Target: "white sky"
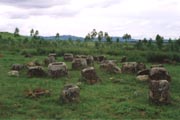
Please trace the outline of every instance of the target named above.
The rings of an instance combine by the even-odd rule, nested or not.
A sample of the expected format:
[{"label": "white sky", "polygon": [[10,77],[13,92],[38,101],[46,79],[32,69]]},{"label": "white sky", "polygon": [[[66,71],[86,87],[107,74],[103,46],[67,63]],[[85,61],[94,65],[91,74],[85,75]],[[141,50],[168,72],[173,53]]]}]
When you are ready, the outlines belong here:
[{"label": "white sky", "polygon": [[166,38],[179,38],[180,34],[180,0],[0,0],[0,31],[14,32],[15,27],[18,27],[20,30],[20,34],[29,35],[32,28],[39,30],[40,35],[49,36],[54,35],[59,31],[60,35],[69,34],[83,37],[94,28],[98,31],[102,30],[108,32],[112,36],[121,36],[126,33],[131,34],[133,38],[154,38],[156,34],[160,34]]}]

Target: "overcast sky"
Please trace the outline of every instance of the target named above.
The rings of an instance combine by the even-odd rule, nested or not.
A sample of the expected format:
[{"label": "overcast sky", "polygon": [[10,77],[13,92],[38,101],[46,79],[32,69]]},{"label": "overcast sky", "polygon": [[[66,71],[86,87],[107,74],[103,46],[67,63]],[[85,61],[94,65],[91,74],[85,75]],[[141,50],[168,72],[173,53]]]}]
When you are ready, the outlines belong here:
[{"label": "overcast sky", "polygon": [[18,27],[20,30],[20,34],[29,35],[32,28],[39,30],[40,35],[48,36],[55,35],[58,31],[61,35],[68,34],[75,35],[83,37],[94,28],[98,31],[102,30],[108,32],[112,36],[121,36],[125,33],[131,34],[133,38],[154,38],[155,34],[159,34],[167,38],[179,38],[180,34],[180,0],[0,0],[0,31],[14,32],[15,27]]}]

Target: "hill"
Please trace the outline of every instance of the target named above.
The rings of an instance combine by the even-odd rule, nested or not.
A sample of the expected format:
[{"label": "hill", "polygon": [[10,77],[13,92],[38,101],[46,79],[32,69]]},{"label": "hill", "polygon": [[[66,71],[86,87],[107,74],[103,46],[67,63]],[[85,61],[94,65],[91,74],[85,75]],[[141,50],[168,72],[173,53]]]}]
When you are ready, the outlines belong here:
[{"label": "hill", "polygon": [[[63,35],[59,37],[59,40],[78,40],[83,41],[84,39],[85,38],[81,37],[70,35]],[[58,39],[54,36],[40,36],[46,40],[55,40]]]}]

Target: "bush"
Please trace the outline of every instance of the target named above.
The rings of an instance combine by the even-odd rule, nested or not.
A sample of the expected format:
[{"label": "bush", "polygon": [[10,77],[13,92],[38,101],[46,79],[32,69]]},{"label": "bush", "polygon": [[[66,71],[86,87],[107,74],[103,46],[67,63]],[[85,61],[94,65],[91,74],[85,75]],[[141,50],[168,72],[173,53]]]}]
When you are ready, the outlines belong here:
[{"label": "bush", "polygon": [[166,52],[167,53],[157,52],[148,52],[146,57],[148,62],[154,62],[163,63],[165,59],[172,60],[176,60],[174,61],[180,62],[180,54],[176,53]]}]

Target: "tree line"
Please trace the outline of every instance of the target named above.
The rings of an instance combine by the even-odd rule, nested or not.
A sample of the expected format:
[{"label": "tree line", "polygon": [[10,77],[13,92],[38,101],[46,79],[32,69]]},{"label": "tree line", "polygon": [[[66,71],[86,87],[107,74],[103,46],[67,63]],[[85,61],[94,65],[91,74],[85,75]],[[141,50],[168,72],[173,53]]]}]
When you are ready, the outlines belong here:
[{"label": "tree line", "polygon": [[[155,38],[155,40],[153,40],[150,38],[149,40],[145,38],[141,40],[138,40],[134,45],[135,48],[139,50],[152,49],[150,50],[155,49],[161,50],[165,49],[169,51],[180,51],[180,38],[178,39],[172,40],[170,37],[167,43],[164,42],[164,37],[158,34],[157,34]],[[97,32],[96,29],[94,29],[86,35],[84,39],[85,42],[90,41],[95,41],[95,45],[96,47],[100,47],[102,43],[102,41],[107,42],[105,43],[112,44],[113,42],[112,37],[106,32],[101,31]],[[39,31],[37,30],[31,29],[30,32],[30,37],[33,39],[44,39],[39,37]],[[131,40],[132,38],[130,34],[127,33],[123,35],[122,38],[125,42],[125,45],[128,49],[128,43],[127,45],[128,40]],[[20,32],[19,28],[15,28],[14,35],[16,37],[20,36]],[[56,33],[55,38],[56,40],[60,40],[60,34],[58,33]],[[120,43],[120,38],[116,38],[116,44],[122,44],[124,43]]]}]

